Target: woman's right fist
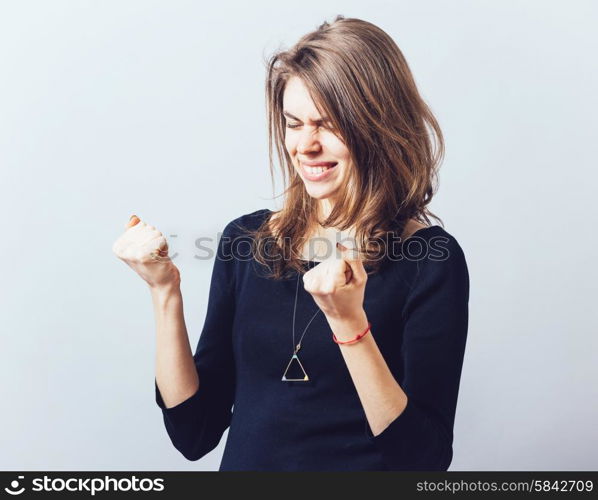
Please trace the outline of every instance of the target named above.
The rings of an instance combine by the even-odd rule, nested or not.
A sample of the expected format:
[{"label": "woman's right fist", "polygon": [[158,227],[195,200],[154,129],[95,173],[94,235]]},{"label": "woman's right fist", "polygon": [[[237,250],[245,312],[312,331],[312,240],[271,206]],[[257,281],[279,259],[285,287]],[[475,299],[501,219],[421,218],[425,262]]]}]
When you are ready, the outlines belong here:
[{"label": "woman's right fist", "polygon": [[114,243],[112,247],[114,254],[132,268],[152,288],[160,288],[160,287],[180,284],[180,273],[168,255],[168,244],[163,234],[154,227],[143,222],[134,214],[125,226],[126,230]]}]

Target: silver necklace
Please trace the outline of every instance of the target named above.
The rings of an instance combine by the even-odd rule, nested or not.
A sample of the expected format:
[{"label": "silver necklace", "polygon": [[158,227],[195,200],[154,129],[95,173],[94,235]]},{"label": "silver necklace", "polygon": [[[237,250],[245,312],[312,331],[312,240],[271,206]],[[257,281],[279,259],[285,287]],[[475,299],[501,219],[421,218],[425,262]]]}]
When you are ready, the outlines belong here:
[{"label": "silver necklace", "polygon": [[[296,292],[293,315],[293,325],[292,330],[293,340],[292,342],[293,354],[282,376],[282,381],[308,381],[309,378],[298,357],[297,354],[301,347],[301,343],[306,332],[309,326],[318,313],[322,310],[318,309],[310,320],[304,330],[298,343],[295,346],[295,317],[297,304],[298,292],[300,277],[300,273],[298,272]],[[287,374],[293,362],[297,363],[304,377],[294,378],[287,378]]]}]

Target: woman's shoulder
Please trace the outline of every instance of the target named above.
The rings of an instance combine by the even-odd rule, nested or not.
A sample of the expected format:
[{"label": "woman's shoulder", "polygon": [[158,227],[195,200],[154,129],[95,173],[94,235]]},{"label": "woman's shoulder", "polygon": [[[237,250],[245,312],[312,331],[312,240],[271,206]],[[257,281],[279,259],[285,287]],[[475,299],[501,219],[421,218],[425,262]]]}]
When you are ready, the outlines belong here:
[{"label": "woman's shoulder", "polygon": [[456,237],[442,226],[438,225],[425,225],[412,219],[405,227],[401,240],[407,246],[412,245],[412,242],[417,241],[421,243],[425,242],[430,245],[433,242],[443,242],[446,247],[456,251],[463,251],[459,242]]},{"label": "woman's shoulder", "polygon": [[223,233],[229,236],[243,236],[249,231],[253,231],[259,228],[268,215],[272,212],[266,208],[262,208],[249,213],[243,214],[235,218],[227,223]]},{"label": "woman's shoulder", "polygon": [[390,248],[390,259],[397,262],[397,269],[414,271],[414,276],[427,277],[435,276],[440,280],[450,274],[459,274],[465,277],[468,273],[465,252],[455,235],[439,225],[426,225],[417,223],[407,225],[402,238],[399,239],[397,244]]},{"label": "woman's shoulder", "polygon": [[462,292],[468,296],[469,282],[469,273],[466,256],[463,248],[457,238],[443,227],[439,225],[431,225],[417,230],[403,242],[401,256],[415,263],[417,281],[421,283],[427,283],[439,289],[445,287],[451,288],[456,292]]}]

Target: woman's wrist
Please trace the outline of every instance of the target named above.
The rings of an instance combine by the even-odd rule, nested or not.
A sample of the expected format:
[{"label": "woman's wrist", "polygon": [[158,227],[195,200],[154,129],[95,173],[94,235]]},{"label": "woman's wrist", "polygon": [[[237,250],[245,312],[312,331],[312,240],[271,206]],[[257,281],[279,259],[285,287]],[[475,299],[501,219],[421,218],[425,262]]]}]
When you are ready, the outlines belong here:
[{"label": "woman's wrist", "polygon": [[350,316],[339,318],[326,318],[332,331],[338,341],[344,342],[352,340],[367,328],[369,323],[365,312],[363,309]]},{"label": "woman's wrist", "polygon": [[176,299],[181,297],[180,281],[177,280],[169,283],[157,286],[150,286],[149,288],[152,298],[153,303],[156,305],[163,305],[171,301],[173,298]]}]

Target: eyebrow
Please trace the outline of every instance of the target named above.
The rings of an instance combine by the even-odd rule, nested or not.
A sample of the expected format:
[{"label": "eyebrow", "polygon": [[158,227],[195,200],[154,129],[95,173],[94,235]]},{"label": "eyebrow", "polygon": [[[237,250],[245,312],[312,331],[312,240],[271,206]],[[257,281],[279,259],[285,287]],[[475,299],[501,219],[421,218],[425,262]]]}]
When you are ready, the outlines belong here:
[{"label": "eyebrow", "polygon": [[[301,120],[287,111],[283,111],[283,115],[284,115],[289,118],[299,121],[301,121]],[[331,120],[327,117],[324,117],[317,120],[314,120],[315,123],[320,123],[329,121]]]}]

